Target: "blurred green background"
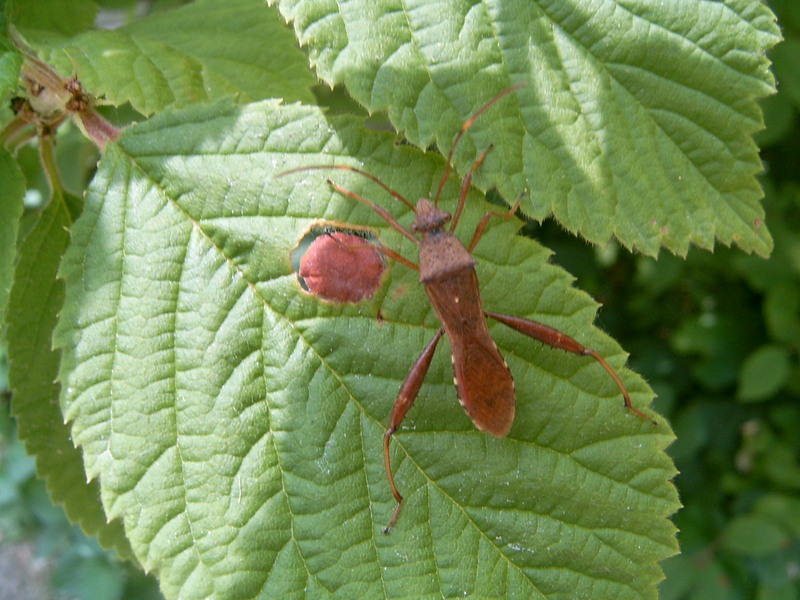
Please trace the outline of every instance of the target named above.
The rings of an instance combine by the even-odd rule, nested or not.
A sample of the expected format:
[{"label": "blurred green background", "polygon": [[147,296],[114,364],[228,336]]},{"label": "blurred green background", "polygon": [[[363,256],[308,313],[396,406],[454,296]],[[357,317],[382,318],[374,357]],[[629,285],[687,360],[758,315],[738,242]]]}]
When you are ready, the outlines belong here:
[{"label": "blurred green background", "polygon": [[[713,253],[692,250],[686,260],[664,253],[656,260],[631,255],[614,245],[595,249],[564,233],[556,223],[530,224],[523,230],[556,252],[554,259],[577,277],[576,284],[603,303],[598,323],[631,353],[630,366],[647,378],[658,394],[655,407],[671,421],[679,439],[669,450],[680,472],[676,480],[684,507],[675,517],[683,553],[663,564],[667,577],[660,587],[663,600],[800,600],[800,296],[800,1],[770,0],[786,38],[771,54],[780,92],[762,102],[767,128],[757,136],[766,168],[761,177],[768,225],[776,244],[768,262],[721,246]],[[0,353],[0,600],[80,599],[101,600],[161,598],[154,579],[108,553],[68,523],[61,509],[51,505],[43,483],[36,479],[34,463],[15,436],[15,426],[10,416],[5,353]],[[71,162],[74,190],[83,188],[95,157],[73,129],[59,144],[59,156]],[[35,178],[38,156],[30,149],[31,188],[47,189],[45,182]]]},{"label": "blurred green background", "polygon": [[663,252],[657,260],[631,255],[615,246],[593,249],[562,233],[554,223],[529,228],[535,237],[556,252],[554,259],[578,278],[576,284],[603,303],[598,323],[631,354],[629,365],[644,376],[658,394],[654,407],[670,419],[678,438],[669,451],[681,474],[675,479],[684,507],[675,517],[682,554],[663,563],[667,578],[660,587],[662,600],[794,600],[800,598],[800,320],[800,26],[800,3],[795,0],[770,0],[786,39],[770,53],[780,92],[762,102],[767,129],[756,137],[766,169],[760,178],[765,194],[766,221],[776,245],[768,262],[721,246],[712,253],[692,249],[686,261]]}]

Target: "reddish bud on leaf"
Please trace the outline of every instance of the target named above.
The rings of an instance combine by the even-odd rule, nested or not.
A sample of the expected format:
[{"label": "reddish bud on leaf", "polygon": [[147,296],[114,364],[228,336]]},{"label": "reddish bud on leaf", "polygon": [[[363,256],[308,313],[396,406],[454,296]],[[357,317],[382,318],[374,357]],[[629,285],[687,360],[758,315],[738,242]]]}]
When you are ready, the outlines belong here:
[{"label": "reddish bud on leaf", "polygon": [[330,302],[341,303],[348,302],[355,303],[371,298],[380,285],[386,269],[384,258],[380,251],[366,239],[357,235],[338,231],[320,236],[314,240],[301,260],[299,273],[310,293]]}]

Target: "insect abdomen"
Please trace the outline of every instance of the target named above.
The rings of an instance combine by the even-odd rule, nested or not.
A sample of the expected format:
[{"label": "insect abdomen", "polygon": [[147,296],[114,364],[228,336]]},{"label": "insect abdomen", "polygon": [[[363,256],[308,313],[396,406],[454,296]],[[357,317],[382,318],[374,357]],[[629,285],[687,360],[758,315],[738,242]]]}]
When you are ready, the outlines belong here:
[{"label": "insect abdomen", "polygon": [[443,280],[435,280],[425,283],[425,289],[450,341],[454,368],[454,376],[460,403],[478,428],[499,437],[507,434],[513,422],[515,410],[515,390],[512,376],[489,332],[483,312],[475,269],[471,265]]}]

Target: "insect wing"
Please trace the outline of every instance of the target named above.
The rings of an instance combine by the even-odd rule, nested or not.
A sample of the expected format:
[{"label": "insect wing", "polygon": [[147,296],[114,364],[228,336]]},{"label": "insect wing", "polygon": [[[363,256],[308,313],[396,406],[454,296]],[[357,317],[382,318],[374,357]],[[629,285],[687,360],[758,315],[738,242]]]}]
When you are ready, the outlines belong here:
[{"label": "insect wing", "polygon": [[515,411],[515,393],[513,380],[508,367],[490,335],[483,313],[476,273],[470,268],[441,280],[426,282],[425,287],[432,304],[444,326],[451,344],[455,383],[460,403],[478,428],[499,437],[506,436],[513,422]]},{"label": "insect wing", "polygon": [[453,357],[455,381],[460,402],[476,426],[480,429],[499,437],[505,436],[510,429],[514,419],[515,409],[515,396],[513,379],[504,360],[490,337],[482,338],[465,336],[461,344],[453,347]]}]

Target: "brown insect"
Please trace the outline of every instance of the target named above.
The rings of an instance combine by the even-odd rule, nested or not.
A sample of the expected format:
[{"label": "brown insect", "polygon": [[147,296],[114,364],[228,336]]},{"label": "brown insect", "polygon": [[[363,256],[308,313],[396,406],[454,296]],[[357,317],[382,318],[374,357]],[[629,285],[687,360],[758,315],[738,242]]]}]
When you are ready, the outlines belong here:
[{"label": "brown insect", "polygon": [[341,231],[333,231],[319,236],[310,245],[300,261],[299,273],[310,293],[331,302],[340,303],[348,302],[355,303],[371,298],[380,286],[386,267],[383,255],[370,241],[361,236]]},{"label": "brown insect", "polygon": [[524,85],[519,84],[504,91],[490,100],[465,122],[454,141],[434,201],[419,199],[416,206],[372,175],[353,167],[342,165],[300,167],[280,174],[319,169],[337,169],[351,171],[372,180],[415,212],[415,219],[409,231],[391,216],[385,209],[329,180],[328,184],[341,194],[371,207],[392,227],[419,247],[419,265],[382,246],[377,246],[383,254],[419,272],[421,282],[442,325],[413,365],[400,388],[384,438],[384,458],[389,484],[397,505],[384,532],[388,533],[397,521],[403,500],[395,482],[390,459],[390,441],[417,397],[439,342],[445,333],[450,340],[455,382],[460,403],[478,428],[498,437],[504,437],[510,430],[515,415],[515,392],[513,378],[487,327],[486,316],[552,347],[595,359],[610,375],[622,393],[625,407],[640,418],[657,423],[632,405],[628,391],[618,374],[600,355],[559,330],[529,319],[488,312],[483,309],[472,251],[482,236],[491,217],[511,219],[520,205],[520,200],[506,213],[486,212],[479,222],[468,246],[464,246],[453,233],[459,221],[473,176],[493,146],[483,151],[475,161],[462,182],[455,216],[438,208],[439,199],[450,172],[453,155],[461,138],[479,116],[501,99]]}]

